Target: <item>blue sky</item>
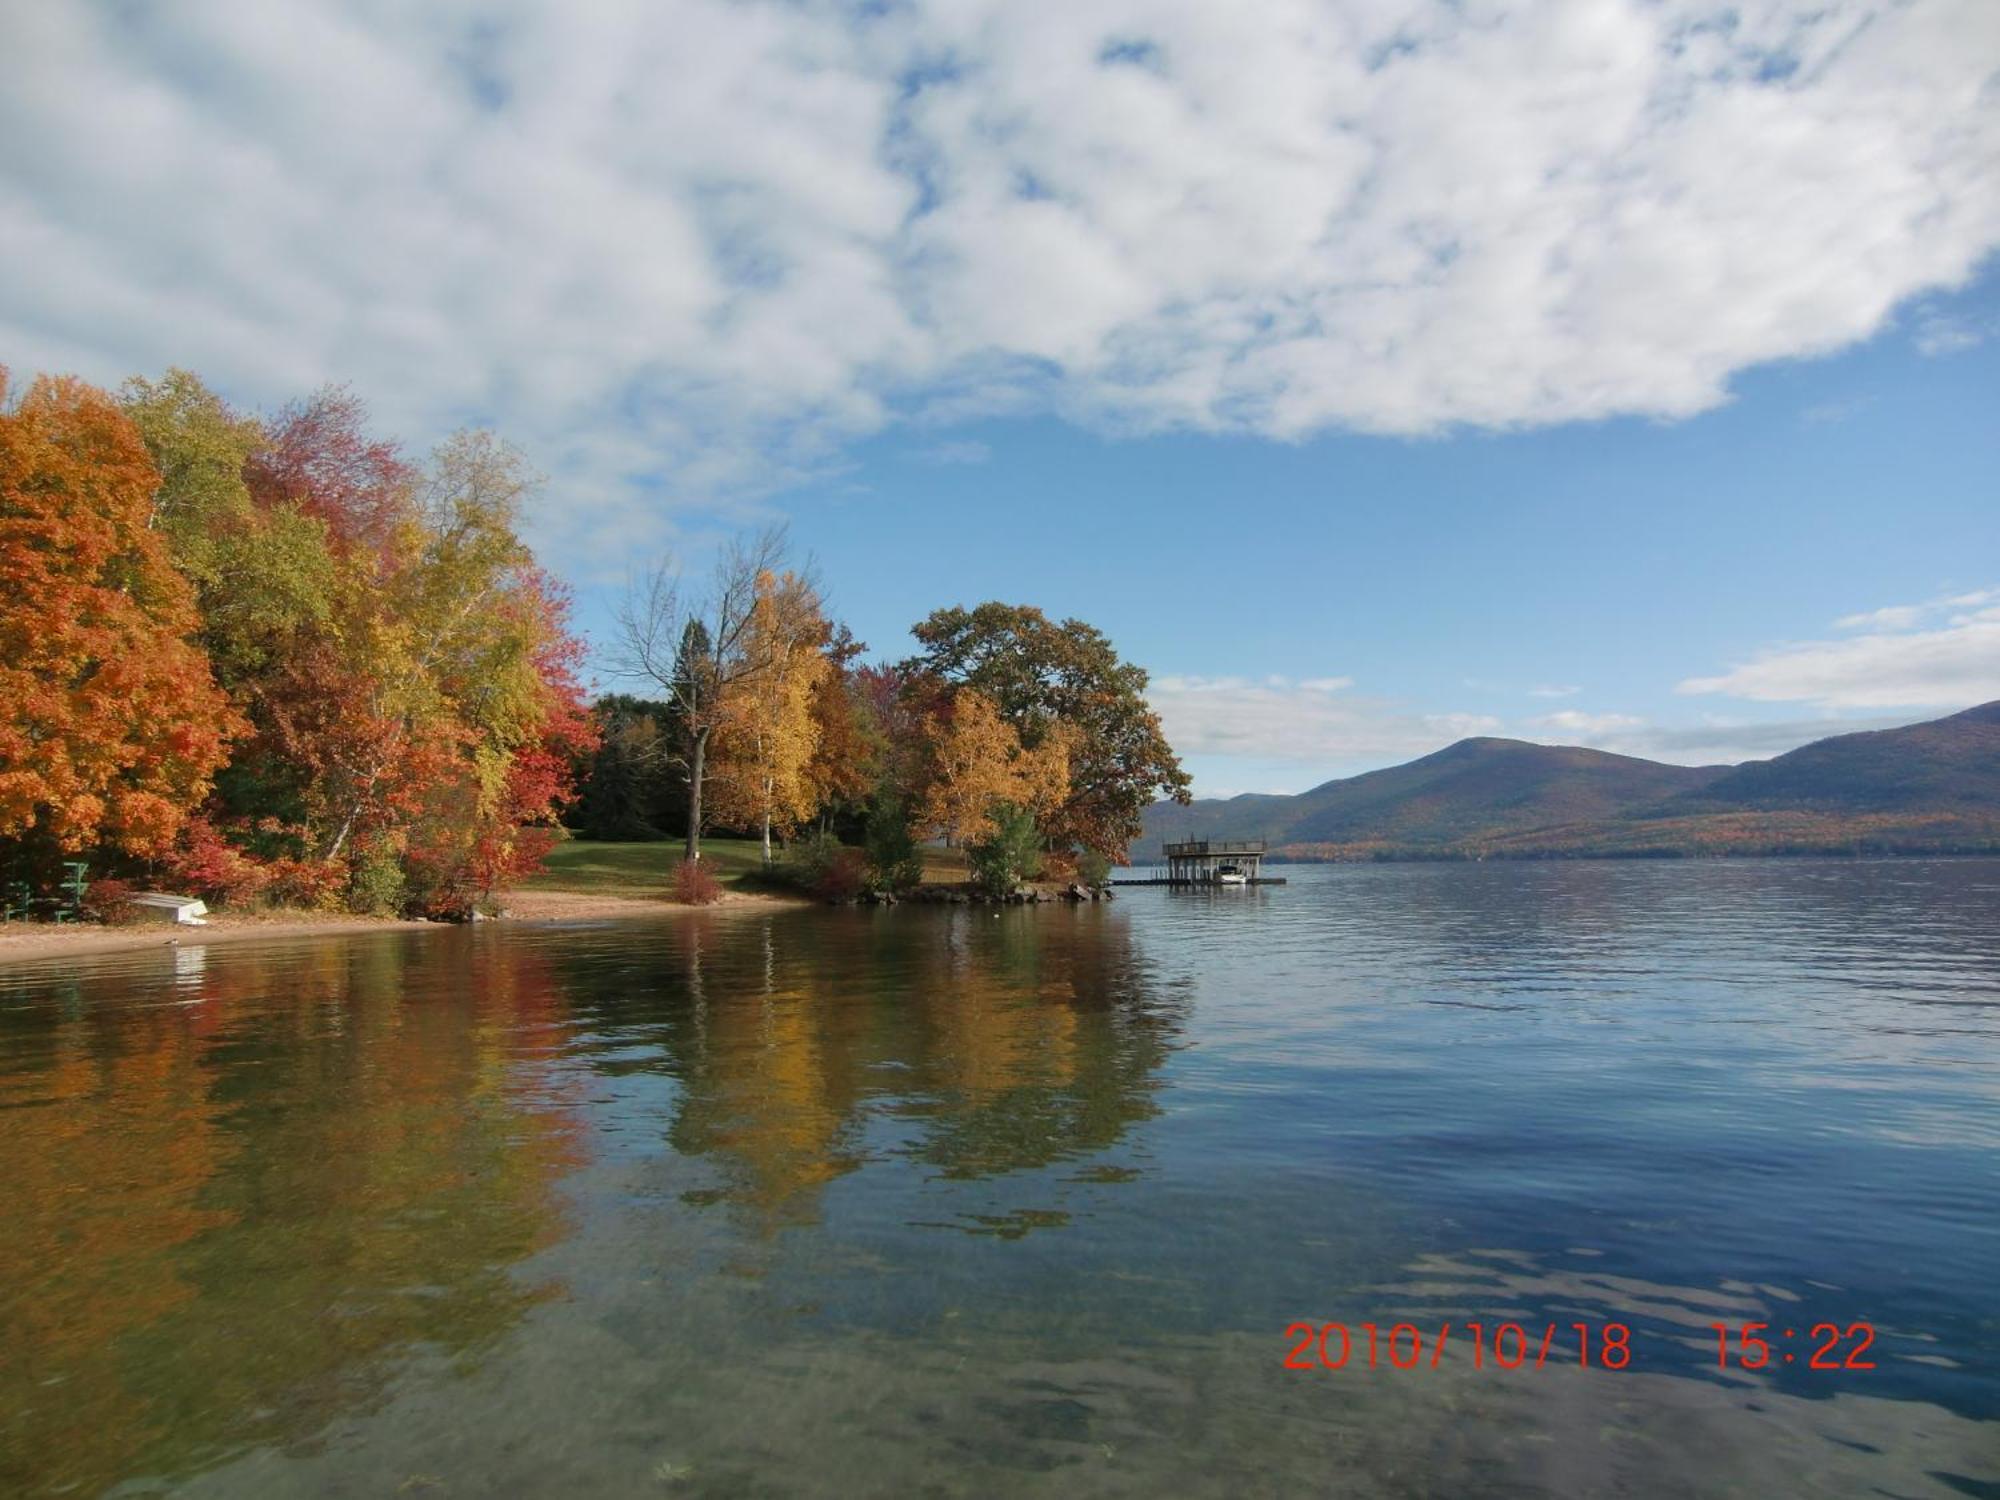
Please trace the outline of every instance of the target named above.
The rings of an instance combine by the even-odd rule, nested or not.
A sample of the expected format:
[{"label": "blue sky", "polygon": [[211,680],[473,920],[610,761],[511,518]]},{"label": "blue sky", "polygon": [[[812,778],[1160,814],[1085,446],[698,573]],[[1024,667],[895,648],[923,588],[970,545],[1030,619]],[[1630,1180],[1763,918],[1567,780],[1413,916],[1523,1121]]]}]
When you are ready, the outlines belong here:
[{"label": "blue sky", "polygon": [[[1202,791],[1293,790],[1436,748],[1465,732],[1500,733],[1697,763],[1769,755],[1825,733],[1921,718],[2000,694],[2000,649],[1990,628],[1960,644],[1951,621],[2000,603],[2000,595],[1873,627],[1835,623],[1881,609],[1961,598],[2000,586],[2000,274],[1990,271],[1959,296],[1922,298],[1878,336],[1843,354],[1746,371],[1726,405],[1686,420],[1620,418],[1512,433],[1389,438],[1331,435],[1297,443],[1192,435],[1132,439],[1096,435],[1045,417],[891,433],[856,447],[845,473],[783,497],[796,540],[818,558],[842,614],[884,655],[908,649],[907,626],[937,603],[1016,598],[1093,621],[1159,678],[1205,680],[1173,694],[1177,735]],[[1902,659],[1855,659],[1835,681],[1809,673],[1761,685],[1779,698],[1675,690],[1787,645],[1939,637],[1952,656],[1941,679]],[[1292,719],[1280,756],[1223,749],[1232,712],[1252,727]]]},{"label": "blue sky", "polygon": [[104,383],[181,364],[252,409],[345,381],[414,452],[467,422],[497,427],[549,478],[531,534],[597,629],[625,571],[669,551],[698,573],[719,535],[785,518],[857,631],[886,656],[929,608],[997,596],[1091,619],[1155,675],[1154,701],[1204,791],[1293,790],[1491,732],[1699,762],[1770,754],[1836,729],[1922,718],[2000,695],[2000,421],[2000,7],[1983,0],[1263,0],[1255,8],[1124,0],[870,0],[465,0],[398,8],[348,0],[193,0],[167,9],[91,3],[21,9],[1,58],[0,359],[20,373],[67,370]]}]

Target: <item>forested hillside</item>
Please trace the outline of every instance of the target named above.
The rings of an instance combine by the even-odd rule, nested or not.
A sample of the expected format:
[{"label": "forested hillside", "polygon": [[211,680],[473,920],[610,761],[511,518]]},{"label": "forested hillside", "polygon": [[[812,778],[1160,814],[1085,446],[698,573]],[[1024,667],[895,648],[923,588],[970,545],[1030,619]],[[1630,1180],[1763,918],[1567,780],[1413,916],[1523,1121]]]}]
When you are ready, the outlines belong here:
[{"label": "forested hillside", "polygon": [[1956,852],[2000,849],[2000,703],[1993,702],[1938,721],[1821,740],[1765,762],[1732,767],[1680,767],[1592,750],[1487,738],[1469,739],[1410,763],[1328,783],[1292,797],[1260,796],[1152,807],[1134,859],[1154,858],[1162,840],[1190,837],[1262,837],[1277,857],[1304,860],[1842,852]]}]

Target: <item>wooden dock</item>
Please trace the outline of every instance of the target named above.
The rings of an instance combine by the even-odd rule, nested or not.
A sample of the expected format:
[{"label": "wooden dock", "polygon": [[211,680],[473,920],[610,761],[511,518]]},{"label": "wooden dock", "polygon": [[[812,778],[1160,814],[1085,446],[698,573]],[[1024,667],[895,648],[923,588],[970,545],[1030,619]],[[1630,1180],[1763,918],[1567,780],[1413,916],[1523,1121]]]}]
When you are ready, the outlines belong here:
[{"label": "wooden dock", "polygon": [[1162,846],[1167,870],[1165,877],[1114,879],[1113,885],[1160,885],[1180,887],[1213,887],[1227,884],[1280,885],[1286,883],[1283,877],[1262,877],[1261,866],[1267,847],[1265,840],[1218,840],[1203,839],[1168,842]]},{"label": "wooden dock", "polygon": [[[1173,879],[1164,877],[1112,879],[1109,883],[1113,886],[1169,886],[1186,888],[1214,885],[1215,882]],[[1258,877],[1246,879],[1244,884],[1254,886],[1285,885],[1288,880],[1284,877]]]}]

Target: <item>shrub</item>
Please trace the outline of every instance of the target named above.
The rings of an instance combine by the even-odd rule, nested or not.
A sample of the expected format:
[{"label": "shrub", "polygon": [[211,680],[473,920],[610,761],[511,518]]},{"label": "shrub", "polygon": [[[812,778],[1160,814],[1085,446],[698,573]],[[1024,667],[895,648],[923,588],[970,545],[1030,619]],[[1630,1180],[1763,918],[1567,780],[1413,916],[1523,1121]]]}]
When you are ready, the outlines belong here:
[{"label": "shrub", "polygon": [[402,914],[408,895],[398,851],[389,845],[375,845],[365,850],[353,863],[348,888],[348,906],[355,912],[368,915],[391,916]]},{"label": "shrub", "polygon": [[400,907],[404,913],[436,920],[459,921],[470,919],[480,883],[475,858],[485,830],[480,808],[470,784],[457,782],[429,789],[422,809],[391,838],[399,851],[403,892]]},{"label": "shrub", "polygon": [[841,843],[828,832],[817,830],[790,844],[778,859],[763,871],[769,884],[815,894],[843,849]]},{"label": "shrub", "polygon": [[771,864],[745,874],[742,881],[751,885],[797,892],[826,900],[853,900],[871,887],[871,861],[863,850],[844,846],[831,832],[817,831],[794,842]]},{"label": "shrub", "polygon": [[720,883],[704,864],[697,860],[688,860],[681,863],[676,872],[674,884],[674,901],[684,905],[708,905],[720,900],[723,894]]},{"label": "shrub", "polygon": [[263,892],[269,882],[269,871],[223,838],[222,834],[203,817],[189,818],[176,844],[162,864],[168,876],[177,885],[209,902],[224,906],[245,904]]},{"label": "shrub", "polygon": [[1085,849],[1076,853],[1075,862],[1078,882],[1090,888],[1099,889],[1108,885],[1112,864],[1107,856],[1097,850]]},{"label": "shrub", "polygon": [[477,894],[469,882],[456,878],[440,880],[421,880],[412,884],[403,908],[406,914],[434,921],[461,922],[472,919]]},{"label": "shrub", "polygon": [[129,902],[135,887],[128,881],[106,878],[89,881],[82,899],[83,912],[91,919],[109,925],[121,926],[135,923],[141,919],[141,912]]},{"label": "shrub", "polygon": [[994,833],[968,849],[975,882],[990,895],[1005,895],[1024,879],[1034,878],[1041,870],[1039,835],[1031,812],[1011,804],[1001,804],[993,810]]},{"label": "shrub", "polygon": [[814,895],[827,901],[843,901],[858,898],[869,886],[869,862],[863,850],[839,847],[833,853],[810,888]]},{"label": "shrub", "polygon": [[865,843],[869,873],[877,888],[900,893],[910,890],[923,881],[924,867],[921,851],[909,827],[906,810],[900,800],[884,794],[871,806],[866,823]]},{"label": "shrub", "polygon": [[271,861],[267,867],[270,878],[268,893],[272,900],[285,904],[320,910],[332,910],[340,907],[349,887],[350,871],[345,861],[333,860],[279,858]]}]

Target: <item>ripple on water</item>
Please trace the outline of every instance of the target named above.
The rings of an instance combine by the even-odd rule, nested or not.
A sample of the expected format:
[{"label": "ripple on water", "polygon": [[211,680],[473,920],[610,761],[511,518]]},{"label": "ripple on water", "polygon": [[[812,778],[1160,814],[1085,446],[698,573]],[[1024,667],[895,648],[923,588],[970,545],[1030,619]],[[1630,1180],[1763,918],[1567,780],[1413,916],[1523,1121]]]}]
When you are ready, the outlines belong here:
[{"label": "ripple on water", "polygon": [[[184,948],[0,975],[0,1349],[0,1490],[9,1493],[943,1493],[1955,1494],[2000,1484],[2000,1282],[2000,864],[1989,861],[1340,866],[1223,899],[1150,888],[1083,910],[814,912]],[[1628,1326],[1635,1368],[1586,1368],[1558,1342],[1545,1369],[1283,1370],[1283,1329],[1296,1322]],[[1877,1370],[1717,1369],[1712,1323],[1873,1325]]]}]

